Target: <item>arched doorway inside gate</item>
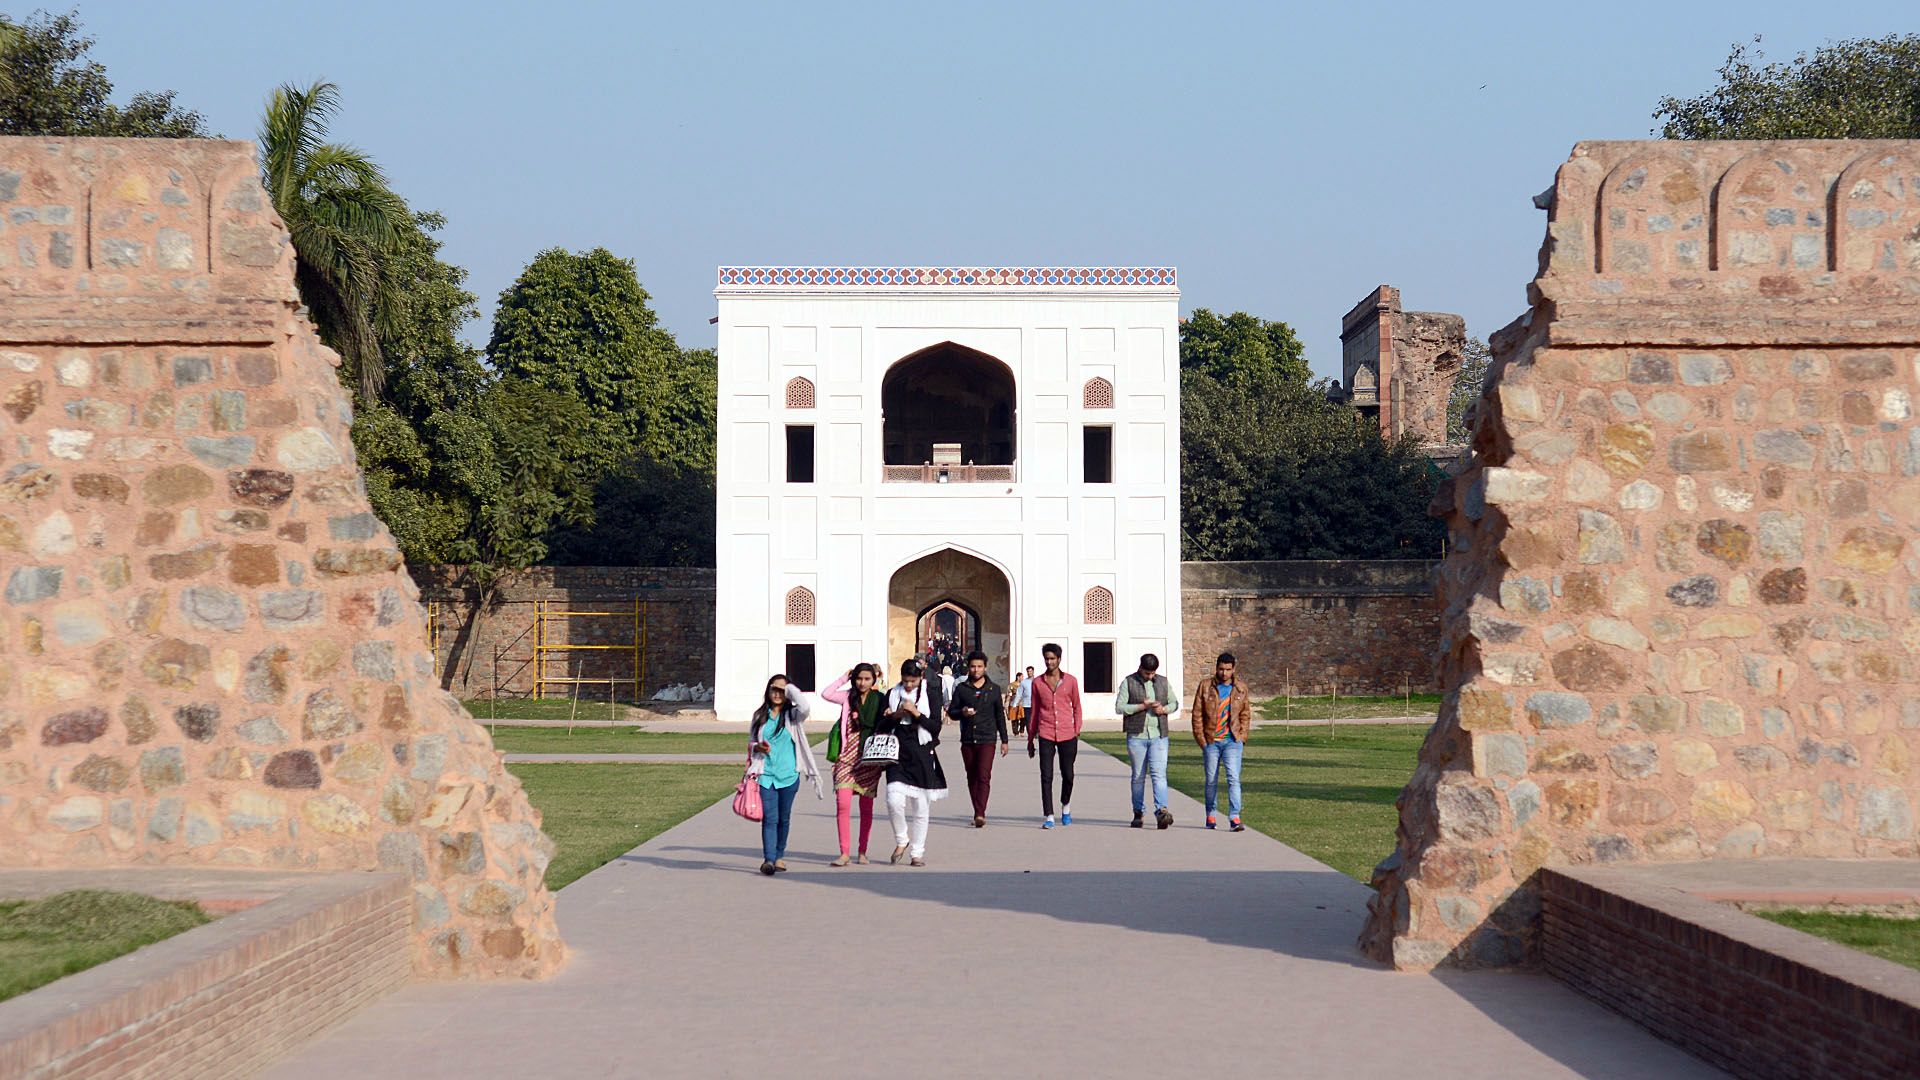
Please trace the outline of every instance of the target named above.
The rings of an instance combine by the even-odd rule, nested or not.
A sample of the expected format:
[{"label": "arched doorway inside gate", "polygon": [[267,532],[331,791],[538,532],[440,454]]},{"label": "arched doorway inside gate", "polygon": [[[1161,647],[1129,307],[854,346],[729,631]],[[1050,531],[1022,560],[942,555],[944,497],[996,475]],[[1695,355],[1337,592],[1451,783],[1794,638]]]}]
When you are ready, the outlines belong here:
[{"label": "arched doorway inside gate", "polygon": [[989,676],[1004,686],[1008,670],[1011,629],[1011,583],[998,568],[983,559],[950,547],[911,561],[896,570],[889,581],[888,658],[890,680],[897,678],[899,664],[908,657],[924,657],[929,638],[939,641],[938,651],[958,653],[952,658],[963,667],[965,655],[977,648],[989,655]]}]

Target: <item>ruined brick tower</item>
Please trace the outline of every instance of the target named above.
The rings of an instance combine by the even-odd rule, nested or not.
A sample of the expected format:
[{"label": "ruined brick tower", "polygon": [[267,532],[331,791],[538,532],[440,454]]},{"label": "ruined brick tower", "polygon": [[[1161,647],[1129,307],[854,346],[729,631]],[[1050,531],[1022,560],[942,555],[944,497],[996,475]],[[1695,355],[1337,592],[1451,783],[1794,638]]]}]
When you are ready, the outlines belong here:
[{"label": "ruined brick tower", "polygon": [[1342,319],[1343,373],[1342,390],[1350,406],[1378,423],[1381,433],[1391,440],[1411,432],[1424,447],[1437,448],[1447,444],[1447,405],[1464,357],[1466,338],[1465,321],[1456,314],[1402,311],[1399,289],[1382,285],[1353,307]]},{"label": "ruined brick tower", "polygon": [[0,138],[0,581],[0,866],[66,867],[124,864],[401,871],[414,881],[414,967],[427,974],[544,974],[563,959],[542,874],[552,850],[533,809],[480,728],[434,680],[421,609],[389,532],[371,513],[350,440],[351,404],[297,299],[290,239],[264,194],[249,143],[127,139]]}]

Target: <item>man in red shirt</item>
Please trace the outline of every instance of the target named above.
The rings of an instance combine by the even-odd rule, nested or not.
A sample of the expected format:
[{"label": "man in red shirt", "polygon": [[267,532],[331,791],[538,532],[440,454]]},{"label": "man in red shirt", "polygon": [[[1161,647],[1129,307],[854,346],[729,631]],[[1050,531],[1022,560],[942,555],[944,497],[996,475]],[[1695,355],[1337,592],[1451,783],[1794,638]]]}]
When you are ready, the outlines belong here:
[{"label": "man in red shirt", "polygon": [[1060,670],[1062,651],[1058,644],[1048,643],[1041,649],[1046,670],[1033,680],[1031,710],[1028,729],[1028,749],[1030,758],[1035,755],[1037,742],[1040,761],[1044,818],[1042,829],[1053,829],[1053,774],[1056,758],[1060,767],[1062,825],[1072,824],[1070,804],[1073,787],[1077,742],[1083,723],[1083,713],[1078,682],[1073,676]]}]

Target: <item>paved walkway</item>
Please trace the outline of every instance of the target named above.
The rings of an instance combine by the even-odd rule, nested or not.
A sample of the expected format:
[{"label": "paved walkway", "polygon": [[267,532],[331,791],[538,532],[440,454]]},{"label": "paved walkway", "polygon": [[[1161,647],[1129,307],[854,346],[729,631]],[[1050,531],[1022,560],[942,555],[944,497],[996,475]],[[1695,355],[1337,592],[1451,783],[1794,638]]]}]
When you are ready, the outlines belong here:
[{"label": "paved walkway", "polygon": [[[558,913],[574,959],[547,983],[416,984],[370,1008],[267,1074],[278,1078],[739,1076],[864,1077],[1331,1075],[1358,1077],[1706,1076],[1713,1070],[1544,976],[1513,973],[1397,974],[1362,960],[1353,947],[1368,893],[1363,886],[1258,833],[1205,832],[1195,803],[1174,793],[1175,829],[1131,831],[1124,765],[1083,748],[1074,827],[1045,832],[1035,827],[1036,770],[1024,756],[1002,758],[993,805],[1003,815],[984,830],[969,829],[963,788],[937,806],[925,869],[886,866],[889,827],[876,822],[874,866],[835,869],[831,804],[802,793],[785,876],[760,877],[758,831],[719,804],[564,889]],[[952,783],[962,778],[956,749],[942,749]]]}]

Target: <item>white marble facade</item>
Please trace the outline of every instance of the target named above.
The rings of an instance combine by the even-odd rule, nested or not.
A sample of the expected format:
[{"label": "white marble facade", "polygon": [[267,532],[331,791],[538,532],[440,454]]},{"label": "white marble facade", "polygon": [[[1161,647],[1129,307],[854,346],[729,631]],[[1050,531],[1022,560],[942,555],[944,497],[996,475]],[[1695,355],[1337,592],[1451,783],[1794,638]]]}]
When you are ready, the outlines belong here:
[{"label": "white marble facade", "polygon": [[[921,566],[975,567],[974,580],[1004,579],[1004,597],[970,604],[996,680],[1039,661],[1043,642],[1063,644],[1066,668],[1084,678],[1109,653],[1115,679],[1132,670],[1140,652],[1156,652],[1170,674],[1180,668],[1178,291],[1174,270],[1157,268],[721,268],[717,290],[719,342],[716,708],[722,720],[745,720],[770,673],[814,663],[817,688],[859,661],[885,661],[892,682],[909,648],[907,623],[940,599],[941,580],[908,582]],[[899,443],[909,409],[927,409],[925,428],[959,446],[958,463],[928,464],[945,453]],[[1111,696],[1087,688],[1089,716],[1111,715]],[[882,394],[893,403],[895,429],[889,433]],[[975,431],[954,415],[989,417]],[[965,558],[926,559],[949,549]]]}]

